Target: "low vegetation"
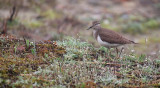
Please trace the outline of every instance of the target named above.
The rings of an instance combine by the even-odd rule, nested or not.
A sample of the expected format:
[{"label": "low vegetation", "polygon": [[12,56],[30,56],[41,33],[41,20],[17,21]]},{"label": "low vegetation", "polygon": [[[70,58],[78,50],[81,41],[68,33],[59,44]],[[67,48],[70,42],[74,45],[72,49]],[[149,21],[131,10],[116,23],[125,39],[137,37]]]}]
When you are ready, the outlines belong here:
[{"label": "low vegetation", "polygon": [[73,88],[93,88],[97,87],[101,88],[112,87],[128,87],[126,88],[135,87],[160,87],[160,62],[158,58],[156,59],[151,58],[143,54],[139,56],[135,55],[133,52],[128,55],[122,53],[120,58],[116,59],[116,55],[113,51],[109,51],[108,49],[104,47],[96,48],[92,45],[86,42],[81,42],[80,40],[68,37],[62,41],[58,41],[54,42],[50,41],[38,42],[30,42],[29,40],[21,39],[17,39],[11,36],[1,36],[0,43],[0,47],[2,51],[0,51],[0,87],[16,87],[14,88],[21,87],[43,87],[66,88],[66,87]]}]

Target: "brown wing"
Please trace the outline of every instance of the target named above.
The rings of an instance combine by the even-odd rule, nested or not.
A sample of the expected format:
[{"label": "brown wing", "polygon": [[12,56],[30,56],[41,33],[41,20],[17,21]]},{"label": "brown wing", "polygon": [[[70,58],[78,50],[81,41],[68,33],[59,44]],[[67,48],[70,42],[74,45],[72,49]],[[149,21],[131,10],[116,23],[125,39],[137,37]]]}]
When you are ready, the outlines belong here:
[{"label": "brown wing", "polygon": [[[127,39],[123,37],[119,34],[111,30],[105,29],[101,28],[103,29],[98,30],[98,33],[101,38],[102,41],[106,41],[112,44],[129,44],[134,43],[134,42]],[[101,30],[101,31],[100,32],[100,30]]]}]

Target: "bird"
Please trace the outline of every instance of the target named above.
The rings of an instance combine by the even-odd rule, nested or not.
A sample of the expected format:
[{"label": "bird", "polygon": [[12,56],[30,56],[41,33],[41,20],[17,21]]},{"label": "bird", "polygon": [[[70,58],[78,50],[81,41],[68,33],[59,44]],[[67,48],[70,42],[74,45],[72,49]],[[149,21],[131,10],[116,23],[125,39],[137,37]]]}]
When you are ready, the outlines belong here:
[{"label": "bird", "polygon": [[86,30],[93,29],[93,36],[101,46],[103,46],[109,49],[112,48],[116,48],[117,53],[118,55],[118,49],[117,47],[127,44],[138,44],[136,43],[135,42],[124,37],[120,34],[114,31],[104,28],[103,29],[100,25],[100,21],[93,21],[92,24],[92,26],[91,26]]}]

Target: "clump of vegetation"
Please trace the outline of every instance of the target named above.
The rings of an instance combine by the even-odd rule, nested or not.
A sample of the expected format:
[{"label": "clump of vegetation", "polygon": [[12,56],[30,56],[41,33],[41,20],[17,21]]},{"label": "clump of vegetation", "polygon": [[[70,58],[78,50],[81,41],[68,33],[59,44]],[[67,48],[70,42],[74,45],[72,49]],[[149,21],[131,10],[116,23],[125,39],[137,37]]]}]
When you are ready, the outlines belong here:
[{"label": "clump of vegetation", "polygon": [[64,42],[59,41],[57,42],[59,46],[62,46],[66,48],[66,52],[67,52],[64,56],[67,58],[65,59],[72,60],[77,60],[77,61],[81,60],[90,59],[91,60],[95,59],[94,54],[96,54],[96,51],[92,45],[87,43],[88,42],[80,42],[80,41],[70,37],[67,37],[66,40],[62,41]]},{"label": "clump of vegetation", "polygon": [[121,15],[123,16],[117,20],[117,24],[118,28],[119,28],[123,31],[122,32],[126,33],[135,34],[142,34],[147,32],[150,31],[157,29],[160,27],[160,25],[159,27],[160,23],[158,19],[152,18],[148,19],[141,16],[135,16],[129,15],[131,16],[126,15],[128,16],[124,15],[125,16]]},{"label": "clump of vegetation", "polygon": [[49,19],[53,19],[53,20],[59,17],[60,17],[60,13],[59,15],[55,10],[54,12],[51,8],[50,10],[44,11],[43,10],[40,14],[41,16]]},{"label": "clump of vegetation", "polygon": [[160,22],[156,20],[152,19],[149,20],[144,23],[144,26],[148,28],[149,29],[156,29],[160,27]]},{"label": "clump of vegetation", "polygon": [[19,57],[27,57],[28,53],[30,55],[35,55],[37,57],[44,57],[45,54],[47,54],[52,57],[55,56],[55,57],[58,56],[58,57],[63,55],[66,52],[64,48],[63,47],[59,47],[56,43],[57,42],[48,41],[40,42],[34,43],[36,42],[30,42],[29,40],[23,39],[25,40],[19,39],[14,38],[16,37],[10,36],[0,36],[1,40],[0,38],[1,43],[0,41],[0,46],[2,50],[1,52],[0,50],[0,55],[4,57],[8,57],[17,55]]},{"label": "clump of vegetation", "polygon": [[133,34],[138,33],[142,34],[140,33],[144,33],[145,29],[143,25],[137,22],[130,22],[126,25],[124,25],[124,29],[122,30],[123,32]]},{"label": "clump of vegetation", "polygon": [[17,76],[24,73],[26,74],[32,72],[36,71],[36,70],[40,65],[47,64],[49,65],[50,64],[48,59],[45,58],[48,58],[53,59],[58,57],[62,57],[62,55],[66,52],[64,48],[60,47],[55,43],[57,42],[45,41],[43,42],[45,43],[35,43],[28,41],[30,40],[23,40],[14,38],[16,37],[10,36],[2,36],[4,35],[0,36],[0,49],[1,47],[0,56],[0,77],[1,79],[0,83],[0,87],[6,86],[7,87],[11,87],[11,83],[17,80]]},{"label": "clump of vegetation", "polygon": [[43,22],[36,20],[31,20],[27,21],[23,21],[23,23],[26,27],[31,28],[38,28],[43,26],[44,25]]}]

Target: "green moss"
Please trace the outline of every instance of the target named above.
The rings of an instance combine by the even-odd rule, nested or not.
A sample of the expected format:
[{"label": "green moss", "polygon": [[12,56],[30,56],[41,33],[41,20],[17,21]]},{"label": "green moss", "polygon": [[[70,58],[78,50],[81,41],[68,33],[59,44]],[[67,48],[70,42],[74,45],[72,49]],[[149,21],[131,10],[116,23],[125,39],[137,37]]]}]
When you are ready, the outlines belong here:
[{"label": "green moss", "polygon": [[137,34],[141,34],[147,31],[146,29],[141,23],[137,22],[129,22],[128,24],[124,25],[123,25],[122,29],[123,27],[122,32],[126,33],[135,34],[139,33]]},{"label": "green moss", "polygon": [[31,20],[27,21],[24,21],[22,22],[26,27],[31,28],[37,28],[43,26],[45,24],[43,22],[36,20]]},{"label": "green moss", "polygon": [[156,21],[158,20],[150,19],[152,20],[148,20],[148,21],[144,23],[144,27],[145,26],[147,27],[145,28],[152,29],[150,30],[155,29],[159,27],[160,27],[160,22]]},{"label": "green moss", "polygon": [[48,19],[54,19],[60,17],[60,14],[55,11],[51,9],[44,11],[40,13],[41,15],[42,16]]}]

